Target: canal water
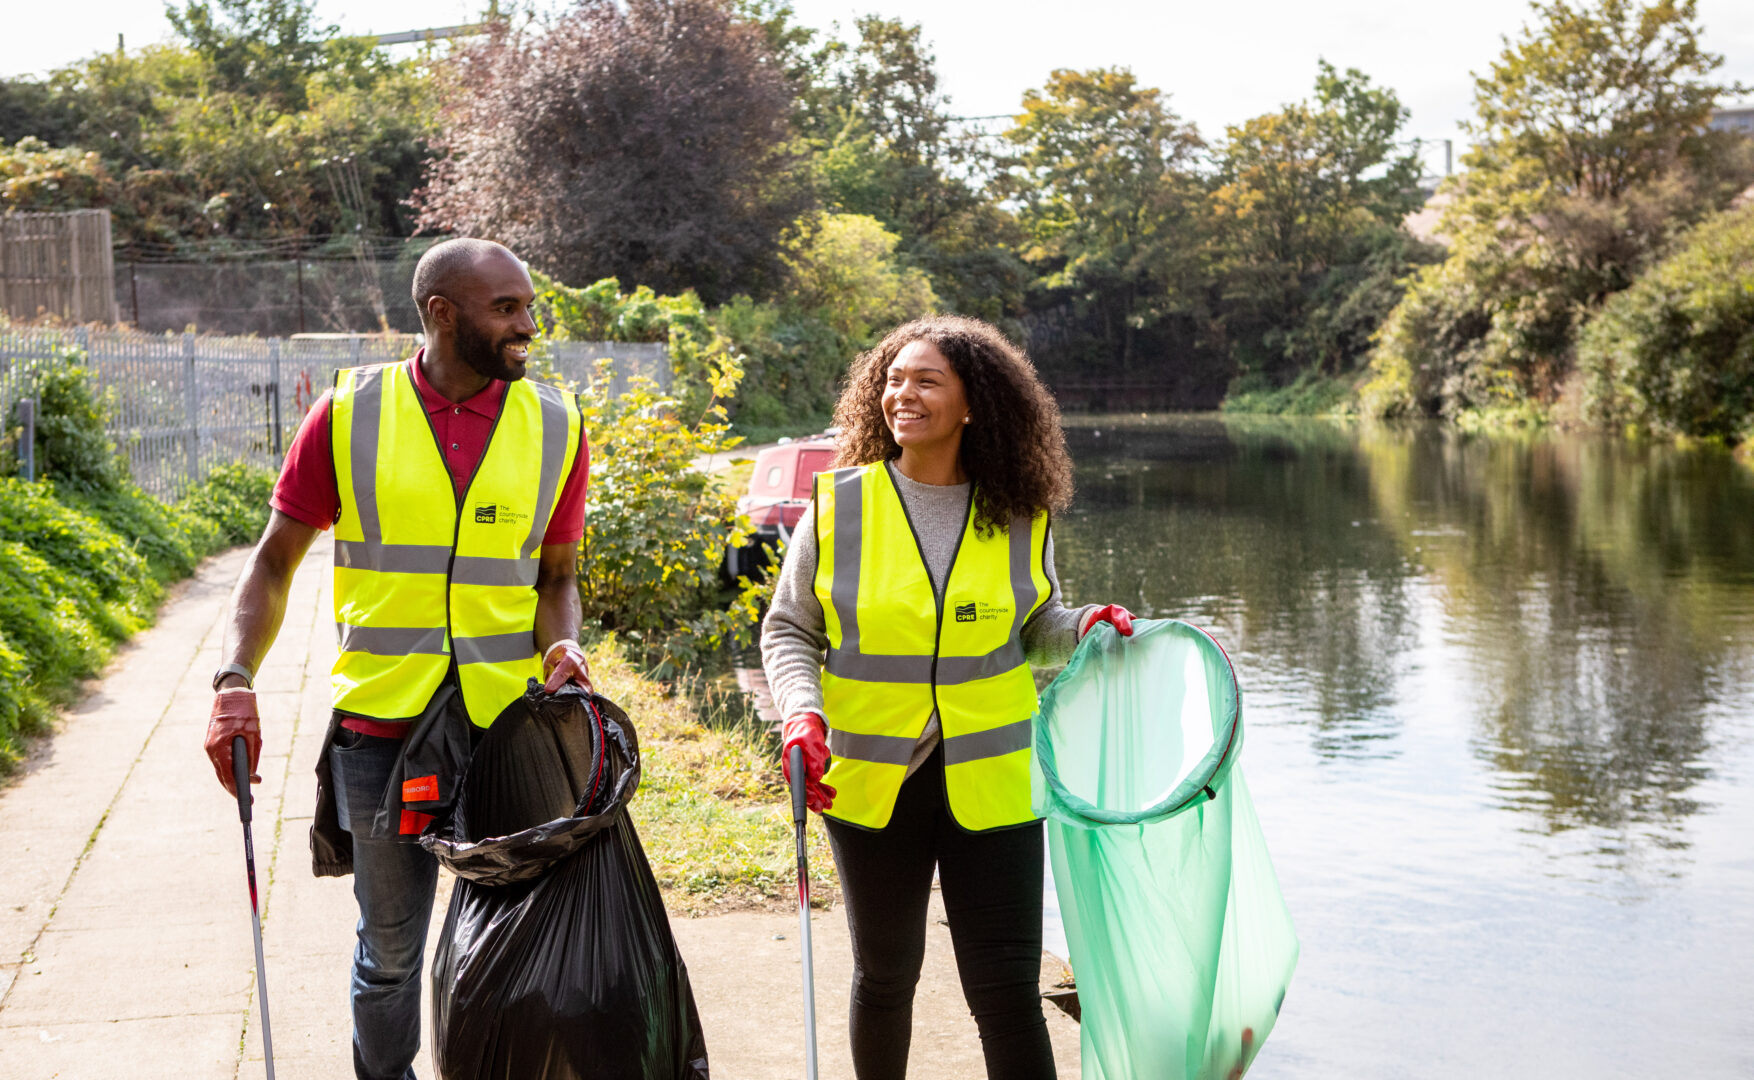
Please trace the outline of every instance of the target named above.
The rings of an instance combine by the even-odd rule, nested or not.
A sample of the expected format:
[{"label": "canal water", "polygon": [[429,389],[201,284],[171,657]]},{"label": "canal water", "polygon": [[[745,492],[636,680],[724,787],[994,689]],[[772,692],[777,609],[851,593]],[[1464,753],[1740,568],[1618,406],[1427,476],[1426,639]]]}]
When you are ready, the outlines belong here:
[{"label": "canal water", "polygon": [[1234,657],[1244,693],[1245,750],[1241,758],[1303,947],[1281,1019],[1250,1075],[1255,1078],[1754,1077],[1754,471],[1723,452],[1564,436],[1474,437],[1435,427],[1389,428],[1208,417],[1068,418],[1067,433],[1077,467],[1076,507],[1055,524],[1059,571],[1069,602],[1120,602],[1139,614],[1183,618],[1211,629]]}]

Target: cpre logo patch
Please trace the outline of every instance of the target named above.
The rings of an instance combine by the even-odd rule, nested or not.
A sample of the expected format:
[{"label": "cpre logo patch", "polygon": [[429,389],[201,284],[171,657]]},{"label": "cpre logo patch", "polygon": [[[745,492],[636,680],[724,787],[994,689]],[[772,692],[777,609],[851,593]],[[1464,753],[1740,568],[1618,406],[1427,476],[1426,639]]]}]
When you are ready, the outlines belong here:
[{"label": "cpre logo patch", "polygon": [[475,523],[482,523],[491,524],[496,522],[497,507],[494,503],[485,505],[478,505],[475,509]]},{"label": "cpre logo patch", "polygon": [[1010,606],[979,602],[971,602],[956,605],[954,609],[954,618],[957,623],[968,623],[994,621],[1009,617],[1011,610]]}]

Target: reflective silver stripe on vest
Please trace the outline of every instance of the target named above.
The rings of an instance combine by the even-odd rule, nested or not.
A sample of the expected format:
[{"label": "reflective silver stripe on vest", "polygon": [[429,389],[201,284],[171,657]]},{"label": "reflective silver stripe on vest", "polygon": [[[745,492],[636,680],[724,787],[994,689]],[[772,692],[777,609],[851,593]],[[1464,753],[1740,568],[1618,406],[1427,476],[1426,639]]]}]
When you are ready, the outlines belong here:
[{"label": "reflective silver stripe on vest", "polygon": [[403,656],[419,654],[436,655],[447,655],[445,648],[445,629],[438,628],[362,627],[336,623],[340,651],[362,653],[381,656]]},{"label": "reflective silver stripe on vest", "polygon": [[[834,473],[835,506],[834,521],[835,536],[833,577],[831,583],[831,597],[841,628],[841,645],[838,651],[848,654],[857,654],[861,645],[857,604],[860,585],[863,539],[862,493],[863,469],[853,468]],[[867,676],[848,675],[852,678],[863,678]]]},{"label": "reflective silver stripe on vest", "polygon": [[539,560],[535,558],[511,559],[471,556],[457,556],[452,571],[452,582],[456,584],[494,586],[518,586],[533,587],[537,581]]},{"label": "reflective silver stripe on vest", "polygon": [[352,465],[352,480],[362,539],[366,545],[381,545],[382,537],[376,486],[376,471],[383,398],[383,367],[356,369],[353,384],[354,410],[350,434],[350,453]]},{"label": "reflective silver stripe on vest", "polygon": [[531,529],[522,548],[523,555],[528,559],[536,555],[547,528],[566,455],[568,430],[568,415],[563,391],[551,385],[531,383],[537,394],[541,409],[542,454],[536,509],[532,516]]},{"label": "reflective silver stripe on vest", "polygon": [[[386,544],[376,540],[349,541],[336,539],[335,544],[335,558],[337,566],[381,572],[445,574],[453,550],[447,545]],[[363,526],[365,500],[360,497],[361,517]],[[376,523],[375,499],[372,504],[374,527]]]},{"label": "reflective silver stripe on vest", "polygon": [[1031,747],[1031,721],[1021,720],[1016,722],[987,730],[948,737],[943,740],[944,762],[946,767],[1004,755]]},{"label": "reflective silver stripe on vest", "polygon": [[483,636],[454,638],[453,645],[458,664],[511,662],[535,658],[536,654],[532,631],[522,631]]},{"label": "reflective silver stripe on vest", "polygon": [[853,653],[831,647],[826,654],[825,669],[838,677],[863,681],[905,684],[926,684],[932,682],[932,657],[928,655],[900,655]]},{"label": "reflective silver stripe on vest", "polygon": [[910,761],[917,741],[906,737],[855,733],[834,729],[829,731],[827,740],[831,752],[836,758],[900,766],[906,766]]}]

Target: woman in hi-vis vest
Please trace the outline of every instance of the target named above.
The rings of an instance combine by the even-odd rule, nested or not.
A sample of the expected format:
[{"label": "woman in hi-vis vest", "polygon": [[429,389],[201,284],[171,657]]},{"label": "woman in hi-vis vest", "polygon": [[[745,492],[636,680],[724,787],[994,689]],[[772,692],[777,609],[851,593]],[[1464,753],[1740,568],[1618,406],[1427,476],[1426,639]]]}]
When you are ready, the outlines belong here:
[{"label": "woman in hi-vis vest", "polygon": [[1071,500],[1072,472],[1055,404],[1023,352],[992,327],[972,319],[939,316],[902,325],[854,363],[837,409],[838,467],[816,477],[812,506],[792,536],[762,635],[763,664],[785,720],[783,762],[794,744],[803,747],[810,809],[823,813],[840,877],[855,959],[850,1016],[851,1052],[858,1080],[888,1080],[906,1075],[914,990],[923,960],[928,900],[936,867],[965,997],[978,1024],[989,1078],[1003,1080],[1054,1077],[1055,1066],[1038,990],[1042,945],[1043,832],[1030,807],[1030,720],[1037,703],[1030,663],[1063,664],[1089,626],[1104,620],[1130,635],[1131,616],[1117,605],[1068,608],[1061,602],[1048,519]]}]

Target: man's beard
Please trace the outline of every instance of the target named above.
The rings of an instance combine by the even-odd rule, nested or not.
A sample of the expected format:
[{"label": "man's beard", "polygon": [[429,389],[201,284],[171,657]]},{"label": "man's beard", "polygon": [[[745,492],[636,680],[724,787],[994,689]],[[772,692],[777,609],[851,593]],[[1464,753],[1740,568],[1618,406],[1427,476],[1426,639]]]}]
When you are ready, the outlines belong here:
[{"label": "man's beard", "polygon": [[526,374],[525,365],[508,359],[502,350],[508,345],[527,343],[530,339],[522,335],[514,335],[496,343],[491,341],[468,320],[460,318],[457,323],[454,342],[457,356],[470,368],[483,377],[511,382],[521,380]]}]

